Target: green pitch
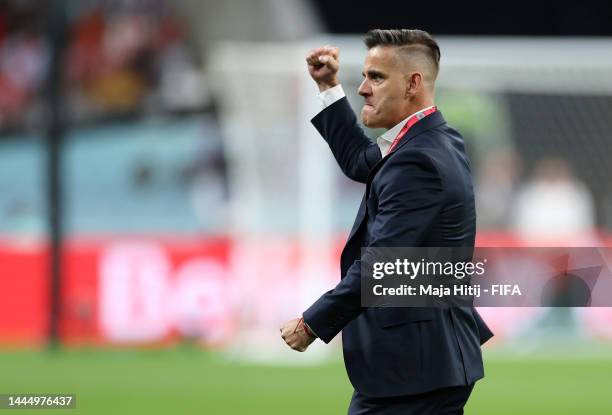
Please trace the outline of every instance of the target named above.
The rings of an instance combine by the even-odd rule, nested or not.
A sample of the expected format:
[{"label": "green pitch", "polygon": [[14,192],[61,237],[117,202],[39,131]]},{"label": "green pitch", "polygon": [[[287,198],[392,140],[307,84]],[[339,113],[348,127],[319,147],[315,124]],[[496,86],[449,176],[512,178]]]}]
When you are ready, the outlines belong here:
[{"label": "green pitch", "polygon": [[[76,393],[78,410],[21,410],[16,413],[121,414],[237,414],[241,415],[272,414],[344,414],[352,391],[340,362],[310,367],[271,367],[231,362],[219,356],[192,349],[158,351],[79,351],[48,353],[32,352],[0,352],[0,393]],[[486,360],[486,379],[478,383],[466,410],[466,414],[533,414],[537,415],[612,414],[612,355],[553,357],[509,357],[488,353]]]}]

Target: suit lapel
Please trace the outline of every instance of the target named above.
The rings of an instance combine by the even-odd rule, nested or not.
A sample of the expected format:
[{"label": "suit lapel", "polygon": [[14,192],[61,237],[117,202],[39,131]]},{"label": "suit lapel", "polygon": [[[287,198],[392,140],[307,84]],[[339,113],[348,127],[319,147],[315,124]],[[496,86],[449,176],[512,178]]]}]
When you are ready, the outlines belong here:
[{"label": "suit lapel", "polygon": [[[369,194],[372,181],[376,174],[388,159],[396,153],[416,136],[426,131],[439,126],[446,122],[441,113],[436,111],[413,125],[392,153],[386,155],[374,165],[370,171],[366,184],[366,190],[363,197],[355,220],[341,256],[341,261],[344,262],[343,259],[345,252],[355,235],[364,222],[367,215],[367,209],[366,205]],[[343,269],[342,276],[344,276],[345,269],[345,264],[342,264]]]},{"label": "suit lapel", "polygon": [[412,126],[394,150],[390,153],[386,155],[373,166],[368,175],[366,185],[365,200],[369,195],[370,188],[373,179],[377,173],[387,160],[399,151],[404,146],[411,142],[413,138],[426,131],[439,126],[446,122],[440,111],[436,111],[418,122]]}]

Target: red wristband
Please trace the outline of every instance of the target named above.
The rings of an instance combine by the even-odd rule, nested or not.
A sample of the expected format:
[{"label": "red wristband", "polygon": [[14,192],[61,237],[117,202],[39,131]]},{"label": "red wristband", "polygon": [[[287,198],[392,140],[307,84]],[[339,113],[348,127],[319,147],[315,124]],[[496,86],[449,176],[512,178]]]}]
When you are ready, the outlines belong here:
[{"label": "red wristband", "polygon": [[306,321],[303,321],[303,325],[305,333],[309,336],[312,337],[316,337],[310,330],[305,322]]}]

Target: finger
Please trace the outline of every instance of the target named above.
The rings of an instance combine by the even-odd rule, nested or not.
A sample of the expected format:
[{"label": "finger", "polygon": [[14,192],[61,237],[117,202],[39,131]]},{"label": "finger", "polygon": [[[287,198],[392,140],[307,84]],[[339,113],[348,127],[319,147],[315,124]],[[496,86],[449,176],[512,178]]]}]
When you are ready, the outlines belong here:
[{"label": "finger", "polygon": [[302,351],[308,346],[308,343],[303,340],[305,339],[298,337],[296,337],[291,339],[288,343],[291,348],[295,350]]},{"label": "finger", "polygon": [[339,68],[339,62],[331,56],[329,55],[319,56],[319,62],[325,65],[333,72],[337,72]]},{"label": "finger", "polygon": [[305,346],[300,344],[297,344],[292,346],[292,349],[298,351],[298,352],[302,352],[306,350],[306,348]]},{"label": "finger", "polygon": [[309,56],[311,57],[307,57],[306,61],[309,66],[319,66],[323,65],[319,62],[319,57],[317,56]]},{"label": "finger", "polygon": [[286,339],[290,333],[288,333],[288,329],[287,331],[286,327],[283,327],[281,330],[281,337],[284,339]]},{"label": "finger", "polygon": [[336,60],[339,60],[340,50],[338,47],[332,47],[332,54]]},{"label": "finger", "polygon": [[339,60],[339,49],[340,48],[329,45],[327,45],[322,48],[327,55],[331,55],[334,59]]},{"label": "finger", "polygon": [[319,56],[325,53],[324,49],[320,47],[318,48],[313,49],[309,52],[308,56],[310,56],[316,59]]},{"label": "finger", "polygon": [[304,343],[300,337],[298,336],[292,336],[287,339],[287,343],[293,348],[297,348],[302,347]]},{"label": "finger", "polygon": [[313,65],[317,64],[318,62],[318,58],[320,54],[318,54],[313,50],[306,56],[306,60],[308,64]]},{"label": "finger", "polygon": [[285,342],[286,342],[289,346],[294,347],[292,346],[299,342],[298,341],[295,335],[285,333],[281,336]]},{"label": "finger", "polygon": [[338,59],[339,53],[339,49],[331,46],[322,46],[324,47],[319,47],[311,50],[308,54],[306,60],[314,62],[315,64],[318,63],[318,57],[325,55],[330,55],[336,59]]}]

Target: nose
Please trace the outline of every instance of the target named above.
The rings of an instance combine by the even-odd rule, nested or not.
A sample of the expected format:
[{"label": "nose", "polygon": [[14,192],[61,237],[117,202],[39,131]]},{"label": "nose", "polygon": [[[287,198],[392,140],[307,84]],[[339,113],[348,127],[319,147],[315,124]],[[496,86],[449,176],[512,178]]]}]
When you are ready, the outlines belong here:
[{"label": "nose", "polygon": [[370,95],[371,95],[371,88],[369,84],[368,78],[364,78],[358,89],[358,92],[360,96],[366,97]]}]

